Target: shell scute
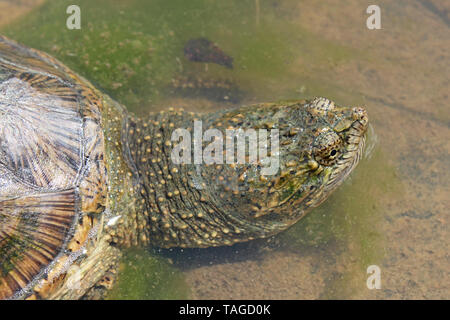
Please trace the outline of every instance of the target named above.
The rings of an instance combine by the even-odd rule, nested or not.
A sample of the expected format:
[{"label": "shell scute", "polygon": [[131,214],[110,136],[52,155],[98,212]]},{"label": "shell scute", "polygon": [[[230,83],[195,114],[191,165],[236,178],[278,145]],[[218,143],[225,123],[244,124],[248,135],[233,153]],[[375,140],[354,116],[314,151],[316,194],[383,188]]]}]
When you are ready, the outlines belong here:
[{"label": "shell scute", "polygon": [[77,219],[76,198],[75,190],[71,189],[63,192],[38,194],[0,201],[0,299],[8,298],[26,291],[42,274],[46,273],[46,269],[61,253],[73,230]]}]

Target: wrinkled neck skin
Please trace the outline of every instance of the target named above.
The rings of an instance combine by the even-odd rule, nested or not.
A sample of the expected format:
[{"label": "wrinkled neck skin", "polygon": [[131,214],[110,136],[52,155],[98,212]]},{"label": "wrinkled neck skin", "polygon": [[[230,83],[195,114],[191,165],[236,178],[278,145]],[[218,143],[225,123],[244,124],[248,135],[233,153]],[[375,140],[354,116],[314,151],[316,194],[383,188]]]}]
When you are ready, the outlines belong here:
[{"label": "wrinkled neck skin", "polygon": [[[345,108],[335,117],[333,125],[341,126],[337,139],[354,141],[354,145],[349,147],[350,152],[340,160],[339,172],[346,172],[341,178],[328,162],[319,162],[314,159],[313,148],[317,136],[329,130],[331,116],[326,117],[305,107],[305,100],[290,103],[262,104],[227,111],[204,115],[172,110],[152,114],[142,119],[124,112],[120,120],[112,123],[110,129],[121,137],[106,135],[115,146],[115,154],[110,154],[111,158],[118,162],[120,168],[110,170],[111,184],[111,203],[116,203],[111,212],[119,214],[116,228],[108,226],[112,242],[128,245],[147,244],[162,247],[203,247],[227,245],[270,236],[284,230],[304,216],[307,210],[318,205],[341,183],[358,161],[363,144],[359,139],[364,129],[356,135],[353,121],[363,113],[360,127],[367,124],[365,111]],[[198,121],[201,121],[200,137],[209,129],[216,129],[222,133],[223,145],[227,143],[226,129],[266,129],[268,134],[265,149],[269,157],[252,159],[252,147],[245,149],[244,163],[226,163],[227,156],[231,153],[238,155],[240,151],[230,152],[223,147],[222,163],[208,164],[195,158],[195,153],[204,151],[212,141],[203,136],[203,143],[195,146],[193,141],[198,132]],[[173,160],[172,151],[184,138],[172,139],[175,129],[185,129],[191,133],[190,162],[178,164]],[[279,149],[273,148],[272,139],[278,137]],[[345,154],[344,146],[338,146],[338,152]],[[272,174],[262,174],[264,168]],[[259,148],[264,140],[257,140]],[[267,170],[271,166],[276,166],[275,170]],[[276,129],[275,136],[269,136]],[[324,113],[322,104],[319,111]],[[350,134],[346,136],[347,127]]]},{"label": "wrinkled neck skin", "polygon": [[[162,247],[204,247],[226,245],[267,236],[286,228],[286,222],[264,223],[264,218],[256,219],[252,207],[256,208],[260,205],[256,196],[251,196],[258,190],[251,190],[251,185],[246,181],[244,165],[232,165],[221,162],[207,165],[195,158],[195,148],[201,147],[200,155],[210,141],[194,147],[194,137],[198,134],[199,120],[203,129],[200,134],[209,128],[218,129],[222,134],[225,143],[225,129],[230,127],[231,114],[221,113],[202,115],[178,111],[170,111],[153,114],[146,118],[129,117],[125,128],[126,140],[128,144],[128,159],[136,180],[140,196],[144,204],[143,213],[148,223],[143,231],[150,244]],[[176,164],[171,156],[173,149],[181,141],[172,141],[172,135],[175,129],[184,129],[191,133],[191,156],[187,163]]]}]

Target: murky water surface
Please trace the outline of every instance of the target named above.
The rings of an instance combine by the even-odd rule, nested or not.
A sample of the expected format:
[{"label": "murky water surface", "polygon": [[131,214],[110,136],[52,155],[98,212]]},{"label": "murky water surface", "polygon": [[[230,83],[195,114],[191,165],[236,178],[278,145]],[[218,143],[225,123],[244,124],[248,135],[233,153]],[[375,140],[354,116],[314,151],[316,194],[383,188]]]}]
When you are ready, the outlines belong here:
[{"label": "murky water surface", "polygon": [[[180,250],[133,250],[126,255],[121,266],[121,280],[111,294],[111,298],[161,299],[167,298],[234,299],[399,298],[450,298],[449,232],[448,223],[450,200],[450,105],[449,100],[450,50],[450,4],[444,0],[380,0],[382,30],[368,30],[366,8],[374,1],[338,1],[256,0],[222,1],[203,0],[57,1],[0,1],[0,32],[30,46],[52,54],[133,111],[141,114],[174,106],[203,112],[256,102],[326,96],[341,105],[364,105],[369,113],[371,128],[364,158],[348,180],[326,202],[289,230],[273,238],[220,248]],[[233,69],[219,64],[188,61],[183,50],[187,40],[204,37],[217,44],[222,52],[233,59]],[[66,29],[66,7],[75,2],[82,8],[82,30]],[[371,265],[380,266],[382,286],[380,290],[369,290],[366,285],[367,269]]]}]

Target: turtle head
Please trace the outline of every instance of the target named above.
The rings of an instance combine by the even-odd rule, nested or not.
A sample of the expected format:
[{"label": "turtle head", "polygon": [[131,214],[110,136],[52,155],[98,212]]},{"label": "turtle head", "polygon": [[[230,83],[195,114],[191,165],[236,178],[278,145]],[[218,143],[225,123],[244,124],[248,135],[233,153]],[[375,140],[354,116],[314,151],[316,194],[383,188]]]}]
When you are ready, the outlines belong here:
[{"label": "turtle head", "polygon": [[[228,187],[233,184],[233,179],[238,181],[233,190],[223,197],[223,194],[227,192],[219,187],[218,197],[225,198],[223,209],[230,203],[234,203],[234,207],[223,212],[229,216],[229,221],[236,221],[237,230],[241,229],[241,233],[234,236],[239,239],[250,239],[269,236],[285,229],[299,220],[311,209],[323,202],[345,179],[356,166],[364,148],[365,134],[368,124],[367,112],[361,107],[340,107],[330,100],[323,98],[316,98],[310,101],[295,101],[286,103],[264,104],[247,107],[245,112],[238,109],[243,116],[240,126],[245,129],[252,128],[265,128],[277,134],[272,135],[266,161],[259,159],[257,164],[247,164],[238,166],[224,174]],[[273,170],[266,170],[271,166]]]},{"label": "turtle head", "polygon": [[268,215],[274,218],[274,224],[278,220],[282,221],[281,227],[294,223],[310,209],[316,207],[326,199],[332,191],[336,189],[356,166],[362,154],[368,122],[367,112],[361,107],[339,107],[333,102],[325,98],[316,98],[311,101],[304,103],[293,103],[281,109],[283,116],[279,118],[280,138],[279,164],[280,169],[276,175],[269,177],[265,188],[260,184],[258,188],[260,194],[267,197],[265,211],[273,214]]}]

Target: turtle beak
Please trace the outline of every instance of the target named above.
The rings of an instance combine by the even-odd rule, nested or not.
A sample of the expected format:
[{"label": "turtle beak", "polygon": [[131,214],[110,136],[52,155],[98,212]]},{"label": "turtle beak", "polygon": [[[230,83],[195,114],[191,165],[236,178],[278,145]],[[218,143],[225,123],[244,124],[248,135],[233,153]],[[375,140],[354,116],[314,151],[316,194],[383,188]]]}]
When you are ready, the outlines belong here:
[{"label": "turtle beak", "polygon": [[369,120],[367,113],[367,111],[362,107],[356,107],[352,109],[352,115],[354,122],[352,125],[352,129],[353,128],[362,135],[367,131]]}]

